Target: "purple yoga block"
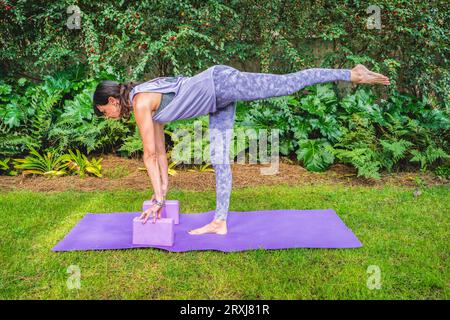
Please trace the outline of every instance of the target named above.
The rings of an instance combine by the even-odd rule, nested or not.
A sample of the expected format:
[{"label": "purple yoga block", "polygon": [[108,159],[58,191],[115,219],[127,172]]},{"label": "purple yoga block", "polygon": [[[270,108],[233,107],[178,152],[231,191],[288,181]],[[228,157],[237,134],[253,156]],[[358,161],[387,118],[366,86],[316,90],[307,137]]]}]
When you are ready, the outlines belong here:
[{"label": "purple yoga block", "polygon": [[[142,211],[143,212],[152,206],[153,201],[147,200],[143,202]],[[161,217],[162,218],[163,218],[162,214]]]},{"label": "purple yoga block", "polygon": [[[179,211],[180,213],[179,204],[179,200],[165,200],[165,203],[161,210],[161,218],[172,218],[174,222],[174,224],[179,224]],[[152,201],[148,200],[147,200],[143,202],[142,212],[148,209],[152,205]]]},{"label": "purple yoga block", "polygon": [[174,224],[173,219],[169,218],[165,218],[157,219],[155,224],[150,217],[144,225],[138,216],[133,219],[133,241],[132,241],[134,245],[152,245],[169,246],[173,246],[174,240]]},{"label": "purple yoga block", "polygon": [[179,210],[180,212],[179,205],[179,201],[177,200],[166,200],[161,213],[161,218],[164,214],[164,217],[168,218],[172,218],[174,222],[174,224],[179,224]]}]

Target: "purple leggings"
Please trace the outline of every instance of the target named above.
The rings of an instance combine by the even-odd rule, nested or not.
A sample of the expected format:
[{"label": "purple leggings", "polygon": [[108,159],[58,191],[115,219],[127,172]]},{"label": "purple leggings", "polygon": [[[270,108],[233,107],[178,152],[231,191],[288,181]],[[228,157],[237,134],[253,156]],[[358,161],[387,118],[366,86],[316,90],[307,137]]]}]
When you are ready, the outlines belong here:
[{"label": "purple leggings", "polygon": [[229,156],[237,101],[248,101],[268,98],[289,95],[309,85],[340,80],[350,81],[350,69],[333,69],[313,68],[287,74],[253,73],[240,71],[232,67],[224,65],[217,65],[213,73],[216,95],[217,111],[210,113],[209,121],[210,137],[210,149],[211,163],[215,171],[216,183],[216,202],[215,219],[227,220],[232,183],[232,176]]}]

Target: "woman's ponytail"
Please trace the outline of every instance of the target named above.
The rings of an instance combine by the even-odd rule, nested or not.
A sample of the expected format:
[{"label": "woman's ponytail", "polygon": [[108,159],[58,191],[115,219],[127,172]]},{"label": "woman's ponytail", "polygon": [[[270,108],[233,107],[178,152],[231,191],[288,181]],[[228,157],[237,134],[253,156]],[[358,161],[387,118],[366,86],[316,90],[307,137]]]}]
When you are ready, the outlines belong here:
[{"label": "woman's ponytail", "polygon": [[119,94],[118,98],[120,103],[120,117],[124,117],[128,119],[130,116],[132,109],[132,105],[130,100],[129,99],[129,94],[130,92],[135,86],[140,84],[142,82],[131,81],[130,82],[122,83],[119,84]]}]

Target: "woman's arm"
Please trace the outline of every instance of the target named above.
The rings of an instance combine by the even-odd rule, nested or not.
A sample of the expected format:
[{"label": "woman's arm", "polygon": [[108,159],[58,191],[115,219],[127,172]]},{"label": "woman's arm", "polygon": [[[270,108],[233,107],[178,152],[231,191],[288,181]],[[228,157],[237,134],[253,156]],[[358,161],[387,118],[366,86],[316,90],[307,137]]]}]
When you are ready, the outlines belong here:
[{"label": "woman's arm", "polygon": [[156,140],[156,147],[157,159],[159,166],[161,176],[162,190],[163,196],[165,197],[168,190],[168,161],[165,146],[164,124],[156,122],[154,122],[155,134]]},{"label": "woman's arm", "polygon": [[136,122],[139,128],[140,134],[143,141],[143,149],[144,151],[143,160],[149,174],[156,198],[159,201],[163,201],[162,185],[160,171],[157,159],[158,157],[156,149],[156,140],[154,124],[152,117],[151,110],[155,100],[150,98],[148,95],[137,94],[133,100],[133,106]]}]

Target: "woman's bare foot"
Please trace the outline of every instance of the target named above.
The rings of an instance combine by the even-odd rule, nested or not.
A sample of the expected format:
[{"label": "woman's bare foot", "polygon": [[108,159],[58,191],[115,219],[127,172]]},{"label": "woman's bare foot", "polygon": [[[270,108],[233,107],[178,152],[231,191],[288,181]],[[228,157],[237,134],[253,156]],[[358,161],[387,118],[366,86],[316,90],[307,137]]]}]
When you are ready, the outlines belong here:
[{"label": "woman's bare foot", "polygon": [[355,83],[362,84],[377,84],[390,85],[390,81],[389,78],[381,74],[373,72],[367,69],[364,65],[360,64],[357,64],[351,71],[351,81]]},{"label": "woman's bare foot", "polygon": [[213,233],[221,235],[226,235],[227,233],[227,228],[226,221],[224,220],[219,220],[217,219],[202,227],[197,229],[191,230],[188,233],[192,235],[198,235],[208,233]]}]

